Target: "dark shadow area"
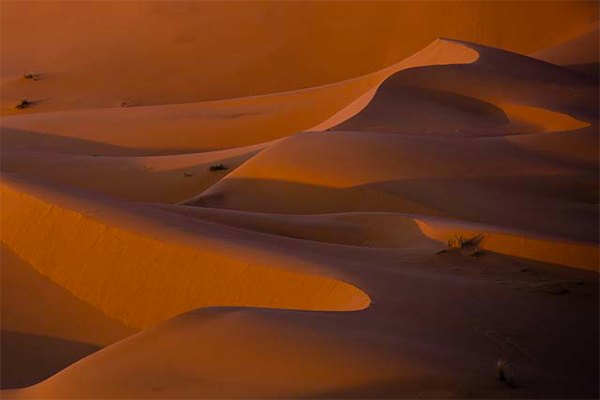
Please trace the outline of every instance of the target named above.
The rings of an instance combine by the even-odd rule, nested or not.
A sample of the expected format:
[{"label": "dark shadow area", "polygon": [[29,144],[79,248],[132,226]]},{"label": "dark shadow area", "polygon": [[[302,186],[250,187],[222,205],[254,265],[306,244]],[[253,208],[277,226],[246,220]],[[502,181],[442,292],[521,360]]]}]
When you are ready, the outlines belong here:
[{"label": "dark shadow area", "polygon": [[11,389],[27,387],[42,381],[79,360],[101,349],[101,347],[89,344],[20,332],[2,331],[0,335],[1,342],[0,379],[0,389]]},{"label": "dark shadow area", "polygon": [[442,217],[503,227],[522,229],[526,231],[591,242],[598,242],[598,177],[559,175],[550,176],[532,175],[515,177],[462,177],[407,179],[376,182],[344,189],[279,181],[252,179],[230,179],[222,182],[208,193],[180,203],[184,205],[253,211],[268,213],[307,214],[359,211],[382,211],[408,213]]},{"label": "dark shadow area", "polygon": [[[392,92],[402,86],[412,86],[421,90],[441,93],[446,92],[472,99],[471,102],[478,101],[485,104],[481,99],[493,99],[501,102],[533,106],[564,113],[588,122],[598,117],[598,78],[581,72],[593,70],[594,65],[582,67],[577,72],[570,67],[562,67],[515,53],[476,44],[467,45],[480,53],[480,58],[470,64],[424,66],[406,69],[396,73],[386,80],[374,97],[371,108],[378,102],[378,97],[389,97]],[[335,129],[350,130],[353,124],[360,126],[368,107],[360,113]]]},{"label": "dark shadow area", "polygon": [[9,151],[29,151],[50,152],[68,154],[91,155],[95,154],[117,156],[131,156],[140,155],[141,151],[83,139],[54,135],[19,129],[3,126],[0,132],[0,148]]},{"label": "dark shadow area", "polygon": [[566,65],[564,67],[577,73],[585,75],[588,77],[593,78],[597,81],[600,77],[600,63],[596,62],[590,63]]},{"label": "dark shadow area", "polygon": [[466,137],[477,136],[495,136],[509,121],[504,111],[490,103],[470,97],[450,92],[438,90],[409,86],[402,82],[402,73],[397,73],[389,78],[381,85],[372,101],[358,114],[346,121],[336,126],[334,130],[349,131],[374,131],[379,132]]}]

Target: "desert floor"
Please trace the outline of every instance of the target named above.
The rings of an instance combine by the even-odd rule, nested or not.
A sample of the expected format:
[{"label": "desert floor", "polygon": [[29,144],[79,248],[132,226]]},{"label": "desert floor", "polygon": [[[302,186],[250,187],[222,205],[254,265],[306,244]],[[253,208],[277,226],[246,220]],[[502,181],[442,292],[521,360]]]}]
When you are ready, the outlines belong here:
[{"label": "desert floor", "polygon": [[599,242],[599,7],[597,1],[495,1],[327,2],[1,1],[1,126],[1,397],[7,399],[300,398],[599,398]]}]

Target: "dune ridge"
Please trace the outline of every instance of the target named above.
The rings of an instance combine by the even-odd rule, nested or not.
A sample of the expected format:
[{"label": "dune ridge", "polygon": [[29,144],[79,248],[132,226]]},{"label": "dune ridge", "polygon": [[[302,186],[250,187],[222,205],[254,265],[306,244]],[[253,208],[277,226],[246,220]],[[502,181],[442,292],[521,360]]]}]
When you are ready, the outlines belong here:
[{"label": "dune ridge", "polygon": [[[467,47],[442,40],[437,40],[409,58],[377,72],[344,81],[306,89],[260,96],[200,103],[124,108],[97,109],[8,116],[3,118],[4,139],[12,149],[21,149],[39,144],[36,150],[43,151],[48,149],[48,139],[58,137],[66,141],[70,138],[88,141],[92,150],[94,142],[107,145],[101,150],[104,155],[162,155],[210,151],[252,145],[291,135],[296,132],[339,123],[341,118],[347,118],[361,109],[356,101],[377,86],[390,75],[401,70],[426,65],[441,65],[473,62],[478,55]],[[61,153],[81,154],[81,150],[69,145],[61,147]],[[24,135],[29,132],[34,133],[38,138]],[[177,137],[172,136],[177,130]]]},{"label": "dune ridge", "polygon": [[[2,148],[0,162],[4,171],[40,178],[48,181],[77,187],[127,200],[175,203],[195,195],[198,191],[209,187],[236,168],[274,142],[269,142],[251,146],[210,152],[161,156],[107,156],[102,154],[88,155],[66,154],[25,150],[11,150],[9,145]],[[210,166],[223,165],[223,170],[211,171]],[[110,173],[111,179],[105,178]]]},{"label": "dune ridge", "polygon": [[[246,260],[234,259],[206,248],[201,250],[163,240],[158,240],[104,223],[94,212],[94,203],[83,203],[73,210],[31,195],[25,189],[28,185],[4,175],[2,181],[2,220],[3,242],[22,258],[51,279],[112,317],[133,328],[144,328],[191,309],[213,305],[237,305],[320,310],[354,310],[369,306],[369,296],[353,286],[334,279],[275,269]],[[79,200],[75,197],[68,201],[76,206]],[[78,242],[77,251],[71,246]]]},{"label": "dune ridge", "polygon": [[212,222],[275,235],[283,235],[295,238],[322,242],[381,248],[423,248],[438,249],[453,238],[462,237],[465,241],[474,240],[478,249],[534,260],[598,272],[600,259],[598,243],[579,241],[546,235],[485,225],[405,213],[379,212],[349,212],[330,214],[279,214],[185,206],[155,205],[161,209]]},{"label": "dune ridge", "polygon": [[[137,105],[188,103],[265,94],[317,86],[367,74],[381,69],[408,57],[442,35],[504,48],[528,54],[586,32],[589,17],[599,13],[594,1],[560,2],[522,2],[517,13],[513,5],[487,1],[395,2],[354,1],[349,3],[325,2],[241,2],[232,10],[231,5],[217,1],[143,2],[117,1],[105,4],[44,1],[30,7],[25,3],[8,1],[1,4],[3,46],[2,71],[2,114],[9,113],[19,98],[26,96],[40,103],[24,112],[39,112],[119,106],[122,102]],[[32,71],[45,74],[45,79],[34,82],[22,82],[19,74]]]},{"label": "dune ridge", "polygon": [[[2,398],[27,399],[95,398],[133,399],[166,398],[598,398],[600,341],[599,113],[598,80],[590,70],[597,61],[598,1],[515,2],[453,1],[367,2],[212,1],[0,2],[2,49],[0,87],[0,197],[2,273]],[[493,375],[499,359],[508,362],[509,368]]]}]

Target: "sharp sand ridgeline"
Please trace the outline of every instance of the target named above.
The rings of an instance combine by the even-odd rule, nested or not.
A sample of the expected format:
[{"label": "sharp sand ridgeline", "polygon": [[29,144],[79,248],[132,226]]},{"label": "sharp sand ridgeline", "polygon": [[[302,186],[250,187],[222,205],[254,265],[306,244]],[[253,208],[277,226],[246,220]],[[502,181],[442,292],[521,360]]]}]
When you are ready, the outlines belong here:
[{"label": "sharp sand ridgeline", "polygon": [[598,398],[600,314],[599,274],[599,166],[598,3],[594,1],[201,1],[117,1],[111,2],[1,1],[0,145],[1,333],[0,388],[5,399],[492,398]]}]

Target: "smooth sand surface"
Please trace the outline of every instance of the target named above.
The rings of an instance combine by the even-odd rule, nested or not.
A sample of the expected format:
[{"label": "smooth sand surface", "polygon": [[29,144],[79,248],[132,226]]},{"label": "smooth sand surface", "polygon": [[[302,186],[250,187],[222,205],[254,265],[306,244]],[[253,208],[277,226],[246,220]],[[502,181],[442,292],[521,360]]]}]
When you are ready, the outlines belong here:
[{"label": "smooth sand surface", "polygon": [[[599,142],[598,81],[589,67],[597,61],[597,1],[492,2],[474,1],[390,2],[162,2],[23,2],[1,1],[1,143],[2,399],[194,398],[599,398]],[[508,360],[515,388],[496,378],[497,360]],[[34,102],[24,109],[14,108],[22,97]]]},{"label": "smooth sand surface", "polygon": [[531,54],[532,57],[559,65],[563,66],[576,72],[592,76],[598,77],[599,73],[600,51],[600,33],[597,22],[595,28],[590,31],[572,39],[538,51]]},{"label": "smooth sand surface", "polygon": [[[9,143],[0,150],[2,169],[7,172],[16,172],[45,179],[49,181],[70,185],[129,200],[174,203],[184,200],[215,183],[250,158],[272,143],[266,143],[257,145],[220,151],[164,156],[107,156],[97,153],[90,155],[65,154],[23,150],[12,150]],[[211,167],[224,166],[224,169],[211,171]]]},{"label": "smooth sand surface", "polygon": [[1,320],[2,332],[0,336],[2,349],[1,358],[1,379],[3,388],[17,388],[31,385],[45,379],[76,361],[110,344],[129,336],[135,331],[109,318],[100,311],[74,296],[61,286],[53,283],[46,277],[38,273],[27,263],[16,256],[6,245],[1,245]]},{"label": "smooth sand surface", "polygon": [[[409,57],[439,37],[446,36],[504,48],[528,54],[567,40],[585,32],[592,17],[598,14],[598,4],[593,1],[565,2],[523,2],[517,6],[503,2],[473,1],[374,2],[370,1],[337,2],[261,1],[226,3],[215,1],[142,2],[116,1],[108,3],[58,1],[38,2],[3,1],[1,6],[2,30],[2,114],[12,113],[18,100],[24,97],[39,103],[24,112],[36,112],[136,105],[158,105],[234,98],[314,87],[371,73]],[[27,72],[40,73],[40,81],[22,82],[20,75]]]}]

